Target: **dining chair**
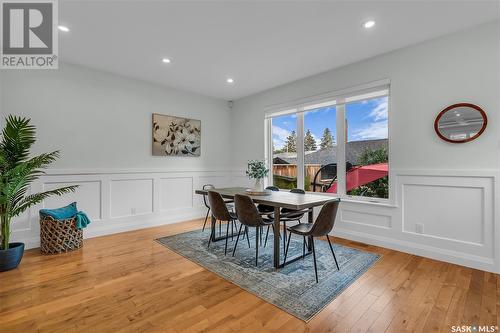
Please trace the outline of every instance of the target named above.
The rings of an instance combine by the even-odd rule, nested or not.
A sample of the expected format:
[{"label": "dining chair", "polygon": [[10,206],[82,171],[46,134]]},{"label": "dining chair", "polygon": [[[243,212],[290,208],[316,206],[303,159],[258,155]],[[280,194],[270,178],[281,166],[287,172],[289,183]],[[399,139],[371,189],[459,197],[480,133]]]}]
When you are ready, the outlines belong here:
[{"label": "dining chair", "polygon": [[[208,201],[211,213],[214,218],[222,223],[222,221],[227,221],[227,226],[225,242],[225,249],[224,253],[227,254],[227,248],[229,236],[229,228],[230,224],[232,225],[237,218],[235,213],[230,211],[221,195],[217,192],[209,190],[208,193]],[[208,243],[208,247],[210,247],[211,240],[215,237],[215,228],[212,228],[210,237]]]},{"label": "dining chair", "polygon": [[[263,204],[259,204],[258,203],[257,208],[260,214],[270,214],[274,212],[274,207]],[[269,186],[265,189],[272,191],[279,191],[279,188],[275,186]]]},{"label": "dining chair", "polygon": [[[241,224],[239,229],[233,251],[233,255],[234,257],[238,243],[242,227],[244,225],[247,231],[249,227],[254,227],[256,230],[256,252],[255,265],[258,266],[259,233],[262,233],[262,226],[267,226],[273,223],[271,219],[264,217],[260,214],[253,201],[249,196],[238,194],[236,194],[234,198],[236,213],[237,217]],[[247,241],[248,239],[248,231],[247,233]]]},{"label": "dining chair", "polygon": [[303,258],[305,254],[305,247],[306,237],[308,237],[312,246],[316,282],[318,282],[318,278],[315,247],[314,238],[326,236],[336,265],[337,269],[340,270],[329,236],[329,233],[333,228],[339,204],[339,201],[328,201],[322,208],[314,223],[302,223],[286,228],[290,233],[285,252],[283,266],[285,266],[289,247],[292,234],[302,235],[303,239]]},{"label": "dining chair", "polygon": [[[284,236],[283,243],[283,247],[285,247],[287,237],[286,233],[287,227],[286,222],[292,222],[296,221],[300,224],[300,219],[310,210],[295,210],[286,208],[282,208],[280,212],[280,222],[283,223],[283,232]],[[307,193],[303,190],[298,188],[290,189],[290,193],[303,194]],[[274,220],[274,213],[269,213],[267,217]],[[266,233],[266,239],[265,244],[267,244],[267,240],[269,231],[269,227]]]},{"label": "dining chair", "polygon": [[[207,211],[202,230],[203,233],[206,226],[210,212],[210,207],[208,201],[208,196],[203,194],[203,198],[204,204],[207,209]],[[230,210],[234,209],[233,208],[233,201],[231,200],[224,199],[224,201]],[[215,186],[211,184],[206,184],[204,185],[203,186],[203,190],[210,190],[215,189]],[[220,220],[219,223],[219,237],[221,234],[222,224]]]},{"label": "dining chair", "polygon": [[[258,210],[261,215],[268,215],[273,213],[274,211],[274,207],[263,204],[258,204],[257,207]],[[267,229],[265,238],[264,247],[267,245],[267,241],[270,227],[272,227],[274,233],[274,225],[272,224],[267,226]],[[279,191],[279,188],[275,186],[269,186],[265,189],[272,191]],[[274,218],[268,216],[267,219],[272,219]],[[262,227],[261,230],[262,232]],[[281,239],[281,234],[280,237]]]}]

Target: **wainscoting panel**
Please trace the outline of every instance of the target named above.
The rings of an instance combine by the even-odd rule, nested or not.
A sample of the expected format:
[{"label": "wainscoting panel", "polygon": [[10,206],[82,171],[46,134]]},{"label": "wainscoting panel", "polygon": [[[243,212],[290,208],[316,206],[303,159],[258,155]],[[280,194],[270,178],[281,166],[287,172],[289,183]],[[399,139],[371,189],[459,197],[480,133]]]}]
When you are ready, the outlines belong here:
[{"label": "wainscoting panel", "polygon": [[72,193],[62,196],[53,196],[44,201],[44,208],[56,208],[64,206],[72,202],[77,202],[77,208],[85,212],[92,220],[97,221],[102,219],[101,206],[101,181],[80,181],[78,182],[47,182],[43,184],[43,190],[50,190],[66,186],[77,185],[79,186],[74,193]]},{"label": "wainscoting panel", "polygon": [[411,184],[404,184],[403,189],[403,231],[407,233],[418,233],[428,236],[480,245],[484,245],[484,232],[485,228],[484,211],[485,205],[484,188],[472,187],[446,186]]},{"label": "wainscoting panel", "polygon": [[193,207],[193,177],[181,177],[177,178],[160,178],[160,210],[163,211]]},{"label": "wainscoting panel", "polygon": [[420,242],[430,246],[463,253],[467,256],[476,256],[488,261],[495,259],[494,246],[494,177],[472,176],[453,176],[404,175],[399,178],[400,185],[401,221],[401,230],[403,234],[403,239],[414,242]]},{"label": "wainscoting panel", "polygon": [[112,218],[122,217],[152,213],[153,211],[153,179],[122,179],[118,180],[112,180],[110,184],[111,188],[110,192],[111,194],[110,210]]},{"label": "wainscoting panel", "polygon": [[383,229],[391,229],[391,215],[384,215],[373,213],[363,212],[357,211],[350,209],[340,209],[340,222],[343,224],[355,224],[363,226],[380,228]]}]

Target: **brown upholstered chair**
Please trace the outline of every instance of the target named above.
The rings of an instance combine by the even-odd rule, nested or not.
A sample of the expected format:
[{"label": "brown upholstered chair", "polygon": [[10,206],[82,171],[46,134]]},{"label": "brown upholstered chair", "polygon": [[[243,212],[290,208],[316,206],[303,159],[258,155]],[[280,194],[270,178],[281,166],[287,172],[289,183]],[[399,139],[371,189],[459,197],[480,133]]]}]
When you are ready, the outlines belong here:
[{"label": "brown upholstered chair", "polygon": [[[300,223],[300,220],[304,215],[306,213],[310,210],[295,210],[286,208],[282,208],[280,214],[280,222],[283,223],[283,235],[284,233],[283,245],[285,248],[286,236],[287,238],[286,231],[287,227],[286,222],[296,222]],[[290,190],[291,193],[302,194],[307,193],[301,189],[295,188]],[[267,217],[270,219],[274,220],[274,213],[269,213]],[[266,234],[266,244],[269,231],[269,227]]]},{"label": "brown upholstered chair", "polygon": [[[204,204],[207,209],[207,211],[203,226],[202,231],[203,232],[206,226],[210,212],[210,207],[208,201],[208,195],[203,195],[203,198]],[[232,200],[224,199],[225,202],[228,207],[229,210],[233,210],[234,206],[233,208]],[[206,184],[204,185],[203,186],[203,190],[210,190],[215,189],[215,186],[211,184]],[[219,222],[219,236],[221,235],[222,231],[221,232],[222,226],[222,224],[220,220]]]},{"label": "brown upholstered chair", "polygon": [[[260,214],[270,214],[274,212],[274,207],[263,204],[259,204],[258,203],[257,208]],[[272,191],[279,191],[279,188],[275,186],[269,186],[265,189]]]},{"label": "brown upholstered chair", "polygon": [[339,266],[328,235],[333,228],[339,204],[339,201],[328,201],[322,208],[314,223],[301,223],[287,228],[290,233],[286,247],[283,266],[284,264],[285,266],[292,233],[303,236],[303,256],[305,251],[305,240],[307,236],[311,242],[314,261],[314,265],[316,282],[318,282],[317,266],[316,261],[316,255],[314,241],[314,237],[321,237],[326,236],[337,268],[339,271]]},{"label": "brown upholstered chair", "polygon": [[[225,254],[227,254],[227,247],[229,235],[229,227],[237,218],[235,213],[228,210],[226,203],[222,197],[218,192],[212,191],[208,191],[208,200],[209,206],[213,216],[216,220],[223,221],[227,221],[227,226],[225,244]],[[208,247],[210,247],[211,240],[215,238],[215,228],[212,228],[211,233],[208,244]]]},{"label": "brown upholstered chair", "polygon": [[[243,224],[246,229],[253,226],[256,230],[256,260],[255,264],[258,265],[259,232],[262,233],[262,227],[267,226],[273,223],[272,220],[261,216],[253,201],[249,196],[238,194],[236,194],[234,199],[236,212],[237,217],[241,224],[238,233],[233,251],[233,257],[238,243],[239,238]],[[248,238],[248,232],[247,234],[247,240]]]}]

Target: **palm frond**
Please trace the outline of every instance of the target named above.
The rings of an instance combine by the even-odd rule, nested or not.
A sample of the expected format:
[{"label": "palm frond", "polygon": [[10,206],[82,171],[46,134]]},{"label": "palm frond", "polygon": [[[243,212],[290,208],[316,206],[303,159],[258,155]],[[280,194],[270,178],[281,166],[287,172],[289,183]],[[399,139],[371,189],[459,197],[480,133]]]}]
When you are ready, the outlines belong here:
[{"label": "palm frond", "polygon": [[60,196],[67,193],[74,192],[79,185],[71,185],[73,186],[68,186],[56,189],[29,195],[20,200],[16,205],[12,207],[12,216],[17,216],[23,213],[27,209],[32,206],[40,203],[47,198],[53,195],[57,195]]},{"label": "palm frond", "polygon": [[0,150],[2,151],[3,159],[11,166],[15,165],[15,164],[28,158],[30,149],[35,142],[35,127],[30,124],[30,119],[9,115],[6,119],[6,124],[2,134],[3,138],[0,144]]}]

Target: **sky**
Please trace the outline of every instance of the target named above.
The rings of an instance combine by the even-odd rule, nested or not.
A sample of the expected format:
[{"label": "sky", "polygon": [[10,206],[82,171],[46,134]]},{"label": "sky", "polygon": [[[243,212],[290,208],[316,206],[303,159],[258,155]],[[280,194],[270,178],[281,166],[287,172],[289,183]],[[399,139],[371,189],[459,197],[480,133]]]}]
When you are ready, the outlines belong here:
[{"label": "sky", "polygon": [[[346,117],[348,124],[348,141],[356,141],[376,139],[383,139],[388,137],[388,100],[386,96],[372,99],[346,104]],[[325,128],[328,127],[331,131],[336,143],[336,108],[334,107],[324,107],[314,110],[306,112],[304,118],[304,130],[310,129],[313,136],[316,140],[319,149],[319,142]],[[273,140],[275,149],[281,149],[292,130],[296,130],[296,115],[292,114],[273,118],[272,120],[273,130]]]}]

